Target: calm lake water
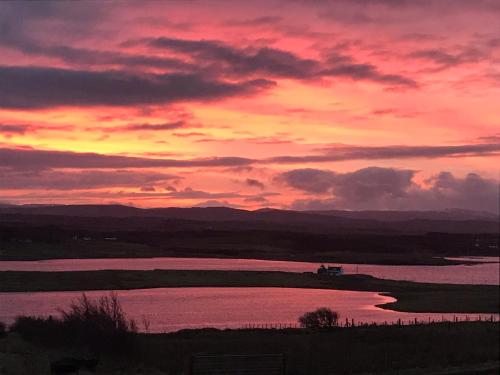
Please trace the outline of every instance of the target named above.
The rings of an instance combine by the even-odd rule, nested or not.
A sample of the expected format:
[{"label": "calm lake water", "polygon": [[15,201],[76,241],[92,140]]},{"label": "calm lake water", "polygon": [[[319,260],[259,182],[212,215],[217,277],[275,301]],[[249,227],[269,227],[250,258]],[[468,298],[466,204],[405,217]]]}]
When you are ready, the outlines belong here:
[{"label": "calm lake water", "polygon": [[[35,261],[0,261],[0,271],[80,271],[112,269],[142,270],[165,269],[190,270],[241,270],[264,271],[315,272],[319,263],[241,259],[193,258],[116,258],[114,259],[66,259]],[[500,284],[498,257],[482,257],[480,258],[452,258],[457,259],[480,261],[484,263],[473,265],[435,266],[398,266],[359,264],[341,264],[347,274],[360,273],[386,279],[436,283],[471,284],[485,284],[496,285]]]},{"label": "calm lake water", "polygon": [[[342,321],[353,319],[357,322],[394,322],[401,318],[407,322],[412,319],[425,320],[440,320],[444,317],[452,321],[454,315],[464,319],[466,314],[403,313],[379,308],[374,305],[395,301],[393,298],[370,292],[283,288],[159,288],[155,289],[142,289],[117,292],[124,309],[128,316],[137,320],[140,329],[145,330],[141,323],[144,318],[150,321],[149,332],[170,332],[185,328],[215,327],[220,328],[242,328],[249,324],[296,324],[299,316],[318,307],[329,307],[339,312]],[[0,293],[0,320],[10,324],[17,315],[57,315],[57,308],[64,308],[81,296],[81,292],[39,292],[35,293]],[[86,294],[93,298],[109,294],[109,291],[91,291]],[[480,315],[468,315],[475,318]]]}]

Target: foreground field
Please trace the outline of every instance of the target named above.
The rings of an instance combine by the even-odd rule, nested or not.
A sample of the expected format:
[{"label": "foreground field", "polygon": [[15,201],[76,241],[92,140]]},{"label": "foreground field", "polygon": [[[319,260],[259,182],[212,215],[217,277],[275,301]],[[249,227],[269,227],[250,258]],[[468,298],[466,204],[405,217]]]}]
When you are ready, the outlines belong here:
[{"label": "foreground field", "polygon": [[386,304],[381,307],[404,312],[471,313],[499,313],[499,295],[497,286],[489,285],[462,285],[419,283],[378,279],[370,276],[362,275],[346,275],[339,277],[320,276],[313,274],[304,274],[280,272],[234,271],[191,271],[169,270],[139,271],[111,271],[55,272],[0,272],[0,292],[62,291],[109,290],[138,289],[168,287],[281,287],[330,289],[381,292],[396,298],[396,302]]},{"label": "foreground field", "polygon": [[329,332],[313,332],[305,330],[275,331],[208,331],[204,333],[189,332],[166,335],[145,335],[141,337],[142,348],[146,349],[143,354],[145,363],[153,363],[156,359],[155,348],[161,348],[171,355],[170,360],[165,360],[164,364],[157,363],[160,368],[174,372],[181,367],[179,360],[174,368],[172,358],[183,358],[192,353],[208,353],[212,354],[235,353],[285,353],[289,374],[370,373],[399,373],[404,369],[413,369],[414,373],[432,373],[432,368],[478,364],[493,361],[497,362],[493,367],[498,369],[498,345],[499,325],[494,323],[438,324],[402,327],[365,327],[350,329],[339,329]]},{"label": "foreground field", "polygon": [[[476,374],[497,374],[499,369],[499,323],[471,322],[467,323],[445,323],[411,326],[378,326],[335,329],[327,331],[289,330],[244,330],[226,331],[208,330],[179,332],[174,334],[151,335],[143,334],[138,335],[134,354],[125,358],[100,358],[96,374],[184,374],[191,356],[198,354],[260,354],[281,353],[285,354],[287,375],[351,374],[453,374],[457,375]],[[38,342],[29,343],[12,333],[0,340],[0,372],[5,374],[42,375],[49,374],[50,361],[64,356],[85,354],[84,349],[48,347]]]}]

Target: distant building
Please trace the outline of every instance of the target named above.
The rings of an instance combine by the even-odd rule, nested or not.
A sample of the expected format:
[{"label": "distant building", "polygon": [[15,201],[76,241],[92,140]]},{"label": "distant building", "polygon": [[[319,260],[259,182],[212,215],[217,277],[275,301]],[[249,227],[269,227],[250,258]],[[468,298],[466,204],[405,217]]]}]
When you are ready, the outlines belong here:
[{"label": "distant building", "polygon": [[318,268],[317,273],[319,275],[338,276],[342,275],[343,273],[343,268],[340,266],[330,266],[326,267],[323,265],[322,265]]}]

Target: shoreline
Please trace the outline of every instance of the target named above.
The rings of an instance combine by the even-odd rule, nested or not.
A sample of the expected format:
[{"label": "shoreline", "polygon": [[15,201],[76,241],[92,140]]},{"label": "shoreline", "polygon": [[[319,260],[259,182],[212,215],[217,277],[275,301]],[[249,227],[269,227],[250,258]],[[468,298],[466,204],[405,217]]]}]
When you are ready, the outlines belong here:
[{"label": "shoreline", "polygon": [[[153,256],[139,256],[140,254],[137,256],[132,255],[125,257],[121,256],[117,257],[111,256],[92,257],[94,256],[84,257],[20,257],[4,256],[0,255],[0,262],[33,262],[56,261],[96,260],[107,260],[112,259],[116,260],[139,259],[164,259],[175,258],[198,259],[229,260],[272,261],[306,263],[316,264],[327,263],[339,263],[353,265],[373,265],[396,266],[443,266],[466,265],[476,265],[486,263],[490,263],[489,261],[474,260],[474,258],[499,258],[499,261],[490,261],[493,263],[500,263],[500,258],[496,256],[460,256],[452,257],[446,256],[444,257],[432,256],[426,259],[430,261],[412,262],[399,262],[389,259],[387,261],[373,262],[355,262],[351,260],[342,260],[342,258],[329,259],[331,258],[318,259],[313,257],[293,257],[256,257],[250,256],[246,257],[242,256],[235,257],[231,256],[205,254],[185,254],[161,256],[151,255]],[[366,254],[360,254],[361,256]]]},{"label": "shoreline", "polygon": [[[456,265],[470,265],[482,263],[479,259],[466,258],[473,256],[498,258],[499,254],[484,250],[465,251],[461,247],[454,252],[450,250],[442,252],[435,249],[421,252],[401,250],[396,252],[377,243],[371,247],[369,243],[362,249],[357,249],[342,245],[317,249],[319,245],[315,245],[314,249],[303,243],[299,243],[294,247],[289,244],[271,243],[262,245],[244,242],[246,238],[230,238],[228,244],[224,243],[211,244],[199,243],[194,244],[179,238],[171,244],[154,244],[134,243],[123,241],[108,241],[99,239],[86,241],[77,241],[71,240],[53,243],[0,241],[0,261],[25,261],[99,259],[140,259],[163,258],[237,259],[256,260],[322,263],[340,263],[349,264],[437,266]],[[340,238],[344,242],[348,240]]]}]

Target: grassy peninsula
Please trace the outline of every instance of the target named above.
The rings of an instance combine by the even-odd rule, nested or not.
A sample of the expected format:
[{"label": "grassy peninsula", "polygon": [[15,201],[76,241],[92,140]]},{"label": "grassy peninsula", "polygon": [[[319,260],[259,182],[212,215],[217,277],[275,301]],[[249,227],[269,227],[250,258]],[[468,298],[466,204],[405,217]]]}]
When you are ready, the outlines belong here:
[{"label": "grassy peninsula", "polygon": [[330,289],[381,292],[393,297],[398,300],[380,307],[406,312],[467,313],[499,313],[499,295],[497,286],[483,285],[464,285],[419,283],[404,281],[385,280],[365,275],[346,275],[338,277],[319,276],[315,274],[259,271],[214,271],[170,270],[136,271],[125,270],[106,270],[102,271],[54,272],[32,272],[10,271],[0,272],[0,292],[117,290],[169,287],[273,287]]}]

